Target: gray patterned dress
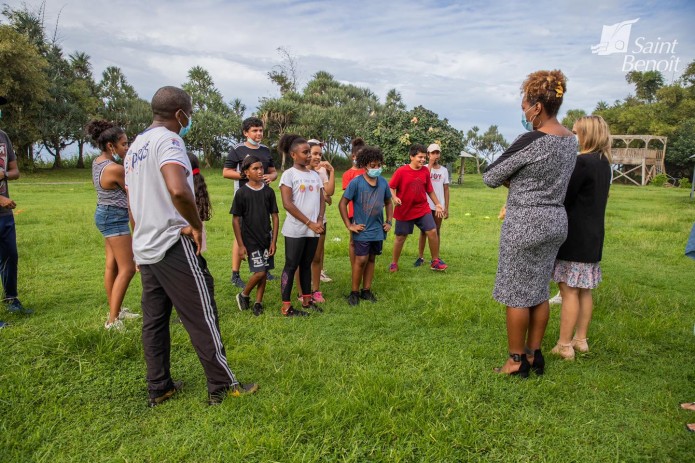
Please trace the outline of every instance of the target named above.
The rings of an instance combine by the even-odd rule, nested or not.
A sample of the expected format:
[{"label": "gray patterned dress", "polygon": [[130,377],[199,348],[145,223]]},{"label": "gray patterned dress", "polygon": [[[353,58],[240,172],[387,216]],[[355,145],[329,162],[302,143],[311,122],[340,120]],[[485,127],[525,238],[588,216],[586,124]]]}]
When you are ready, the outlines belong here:
[{"label": "gray patterned dress", "polygon": [[498,267],[493,295],[494,299],[508,307],[531,307],[549,299],[549,286],[555,257],[567,234],[567,217],[563,203],[567,188],[576,160],[578,146],[575,137],[551,135],[536,131],[519,136],[509,149],[485,170],[483,180],[489,186],[495,188],[509,180],[509,188],[506,217],[501,229]]}]

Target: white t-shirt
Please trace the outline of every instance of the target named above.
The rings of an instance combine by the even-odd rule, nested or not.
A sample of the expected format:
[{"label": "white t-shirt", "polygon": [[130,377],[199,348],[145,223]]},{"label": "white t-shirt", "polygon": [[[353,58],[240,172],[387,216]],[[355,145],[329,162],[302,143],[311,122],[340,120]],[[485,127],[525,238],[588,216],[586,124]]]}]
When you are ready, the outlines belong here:
[{"label": "white t-shirt", "polygon": [[[448,170],[444,167],[440,165],[440,167],[436,169],[430,169],[430,173],[431,181],[433,186],[434,192],[442,206],[444,210],[446,207],[444,193],[444,185],[449,183],[449,175]],[[435,206],[432,200],[427,195],[427,200],[431,210],[435,210]]]},{"label": "white t-shirt", "polygon": [[[280,180],[280,186],[284,185],[292,189],[292,201],[299,210],[309,219],[313,222],[316,222],[320,211],[320,203],[323,187],[323,183],[318,173],[312,170],[304,172],[292,167],[283,173]],[[288,213],[287,214],[282,229],[283,236],[292,238],[309,237],[318,237],[319,235],[315,233],[304,224]]]},{"label": "white t-shirt", "polygon": [[165,254],[180,238],[180,230],[188,224],[175,208],[160,169],[167,164],[173,163],[182,166],[186,171],[188,186],[194,191],[191,167],[183,140],[175,133],[163,127],[156,127],[145,131],[138,136],[130,147],[124,160],[125,182],[129,197],[129,205],[135,224],[133,236],[133,252],[136,264],[153,264],[162,260]]}]

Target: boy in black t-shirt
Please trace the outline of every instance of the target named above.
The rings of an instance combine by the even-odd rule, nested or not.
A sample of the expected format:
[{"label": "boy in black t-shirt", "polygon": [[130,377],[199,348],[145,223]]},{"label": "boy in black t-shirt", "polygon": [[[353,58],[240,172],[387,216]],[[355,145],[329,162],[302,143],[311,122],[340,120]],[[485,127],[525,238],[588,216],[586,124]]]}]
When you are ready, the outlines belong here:
[{"label": "boy in black t-shirt", "polygon": [[[249,117],[242,122],[242,131],[247,140],[232,147],[225,161],[222,176],[235,181],[235,194],[241,186],[246,185],[247,179],[243,178],[241,166],[246,157],[253,155],[261,161],[263,166],[263,182],[269,184],[276,179],[278,174],[275,168],[273,159],[269,148],[261,143],[264,129],[262,121],[255,117]],[[231,283],[240,288],[245,288],[245,284],[241,278],[239,273],[241,261],[239,260],[238,243],[234,241],[232,251],[232,270]],[[272,275],[268,274],[268,279],[273,280]]]},{"label": "boy in black t-shirt", "polygon": [[267,272],[274,267],[273,257],[276,249],[279,222],[278,209],[274,191],[264,182],[264,170],[262,161],[253,154],[245,158],[242,164],[242,173],[246,182],[236,193],[232,204],[233,224],[238,251],[239,261],[248,258],[249,265],[252,275],[242,292],[237,295],[236,299],[240,310],[247,310],[250,305],[250,291],[257,286],[256,302],[253,306],[253,313],[257,316],[263,312],[262,301],[267,279]]}]

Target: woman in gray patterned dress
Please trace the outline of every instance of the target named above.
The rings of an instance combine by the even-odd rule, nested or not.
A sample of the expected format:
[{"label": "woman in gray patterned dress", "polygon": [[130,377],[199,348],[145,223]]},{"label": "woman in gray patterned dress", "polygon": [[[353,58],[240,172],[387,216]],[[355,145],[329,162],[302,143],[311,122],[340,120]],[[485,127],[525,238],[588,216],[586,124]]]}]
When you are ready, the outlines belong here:
[{"label": "woman in gray patterned dress", "polygon": [[557,116],[566,88],[566,79],[560,70],[535,72],[529,75],[522,85],[522,123],[529,132],[518,137],[509,149],[486,169],[483,179],[488,186],[495,188],[503,184],[509,188],[506,217],[501,230],[498,267],[493,297],[507,307],[506,315],[509,356],[507,362],[496,372],[527,377],[531,369],[541,375],[544,371],[544,360],[540,349],[549,316],[549,286],[555,257],[567,234],[567,218],[563,202],[569,180],[576,161],[577,143],[573,134],[558,122]]}]

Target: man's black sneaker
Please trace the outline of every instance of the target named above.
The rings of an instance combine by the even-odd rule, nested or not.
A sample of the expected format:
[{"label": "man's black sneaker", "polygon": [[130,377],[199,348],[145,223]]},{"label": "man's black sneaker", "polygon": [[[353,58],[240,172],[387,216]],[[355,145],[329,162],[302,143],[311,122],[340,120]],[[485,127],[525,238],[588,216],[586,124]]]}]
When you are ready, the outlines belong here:
[{"label": "man's black sneaker", "polygon": [[261,303],[257,302],[253,305],[253,314],[256,316],[260,316],[263,312],[264,311],[263,306]]},{"label": "man's black sneaker", "polygon": [[241,279],[239,274],[237,274],[233,273],[230,280],[232,284],[242,289],[246,286],[245,282]]},{"label": "man's black sneaker", "polygon": [[243,294],[242,293],[238,293],[236,297],[237,304],[238,306],[240,311],[248,310],[250,306],[250,297],[248,296],[243,296]]},{"label": "man's black sneaker", "polygon": [[308,306],[302,306],[302,309],[306,310],[310,309],[314,311],[314,312],[321,313],[323,312],[323,310],[320,306],[316,305],[314,301],[312,300],[311,300]]},{"label": "man's black sneaker", "polygon": [[360,299],[360,293],[356,291],[352,291],[348,297],[347,296],[347,301],[350,306],[355,306],[359,305]]},{"label": "man's black sneaker", "polygon": [[373,293],[368,289],[362,289],[360,293],[360,298],[362,299],[376,304],[377,300]]},{"label": "man's black sneaker", "polygon": [[283,312],[283,315],[287,317],[302,316],[309,316],[309,313],[302,310],[298,310],[291,306],[290,306],[288,310],[285,312]]},{"label": "man's black sneaker", "polygon": [[256,393],[260,387],[256,383],[242,384],[238,383],[238,384],[209,395],[208,404],[211,406],[219,405],[228,397],[239,397]]},{"label": "man's black sneaker", "polygon": [[266,273],[266,277],[267,281],[272,281],[276,279],[277,278],[273,275],[272,275],[270,271],[267,271]]},{"label": "man's black sneaker", "polygon": [[149,407],[154,407],[159,405],[168,400],[175,395],[178,391],[182,389],[183,385],[183,381],[173,381],[173,388],[165,392],[161,395],[156,397],[150,397],[148,402]]},{"label": "man's black sneaker", "polygon": [[5,301],[7,304],[7,310],[12,313],[19,314],[19,313],[27,315],[33,314],[35,312],[32,310],[24,307],[21,303],[18,298],[14,298]]}]

